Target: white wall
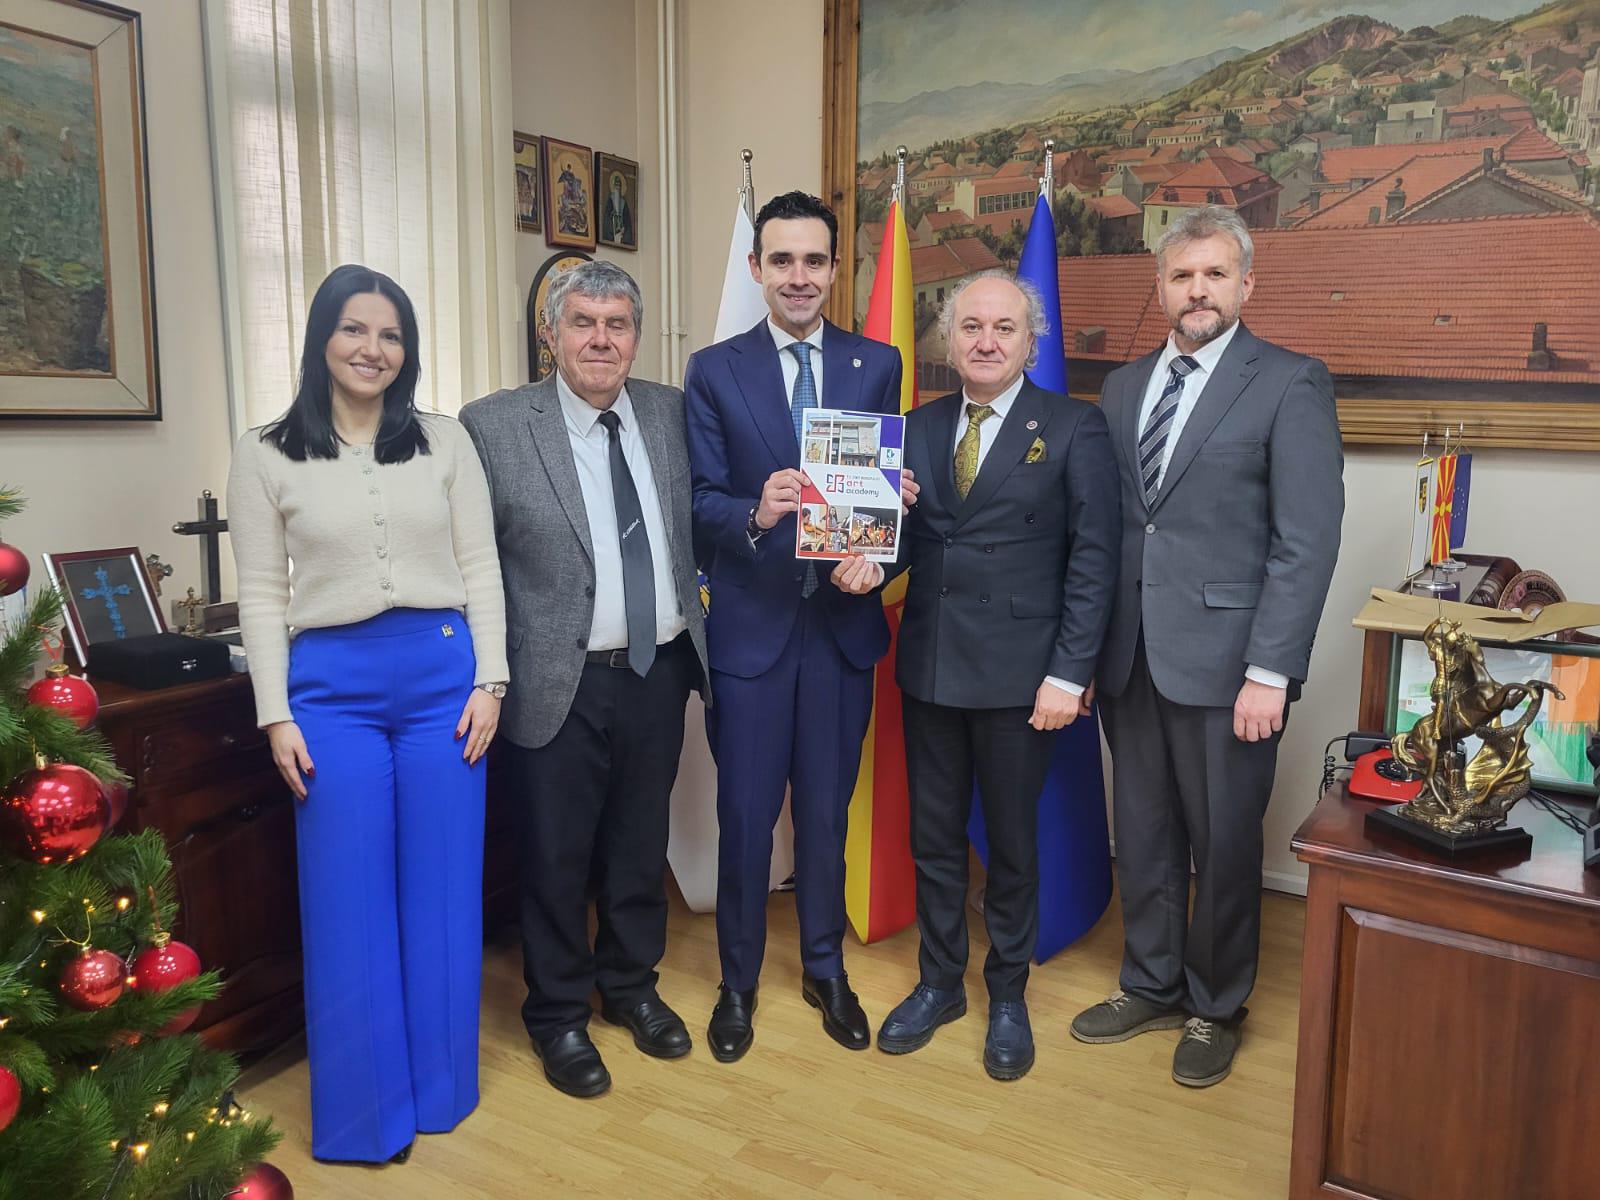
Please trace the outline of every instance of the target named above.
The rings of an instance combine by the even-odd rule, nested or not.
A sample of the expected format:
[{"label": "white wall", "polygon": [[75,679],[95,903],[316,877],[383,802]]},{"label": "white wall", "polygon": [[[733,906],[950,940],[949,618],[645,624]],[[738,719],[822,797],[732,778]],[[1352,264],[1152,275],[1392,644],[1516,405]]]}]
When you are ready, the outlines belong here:
[{"label": "white wall", "polygon": [[[741,146],[754,148],[758,199],[792,187],[821,192],[823,52],[821,0],[792,4],[694,0],[688,6],[683,84],[688,211],[684,245],[691,348],[706,343],[713,328]],[[1318,635],[1303,700],[1294,707],[1280,757],[1277,788],[1266,821],[1266,878],[1272,886],[1303,892],[1305,872],[1289,848],[1290,837],[1315,803],[1323,747],[1331,737],[1355,728],[1363,637],[1349,623],[1373,586],[1392,587],[1403,574],[1409,535],[1409,504],[1416,452],[1407,448],[1350,447],[1346,454],[1347,509],[1341,554]],[[1590,524],[1600,509],[1600,454],[1478,451],[1474,464],[1468,547],[1472,552],[1506,554],[1552,574],[1573,599],[1600,600],[1600,556]]]},{"label": "white wall", "polygon": [[[1404,574],[1409,538],[1409,505],[1417,453],[1411,448],[1346,448],[1346,509],[1340,558],[1316,641],[1304,697],[1293,710],[1280,755],[1277,785],[1266,823],[1266,874],[1271,885],[1304,891],[1305,870],[1289,849],[1289,839],[1315,802],[1323,748],[1330,738],[1355,728],[1364,636],[1349,623],[1374,586],[1393,587]],[[1474,455],[1466,550],[1480,554],[1506,554],[1525,568],[1539,568],[1551,574],[1573,600],[1600,600],[1600,553],[1591,527],[1592,515],[1600,512],[1600,455],[1479,449]]]},{"label": "white wall", "polygon": [[[653,0],[591,0],[576,6],[529,0],[511,0],[512,113],[516,130],[527,134],[551,136],[640,162],[640,203],[635,222],[640,248],[637,252],[599,246],[593,256],[618,263],[639,282],[646,308],[636,375],[659,379],[661,308],[658,228],[661,178],[657,128],[656,6]],[[540,266],[559,249],[546,244],[544,232],[516,234],[520,381],[527,379],[525,312],[529,288]]]},{"label": "white wall", "polygon": [[[41,553],[128,546],[159,554],[177,569],[165,587],[163,603],[201,584],[197,539],[171,533],[172,522],[194,518],[196,497],[207,487],[221,496],[225,490],[230,442],[217,251],[199,4],[160,0],[118,0],[125,7],[143,12],[143,48],[157,338],[163,418],[160,422],[0,422],[0,481],[21,487],[31,501],[28,511],[5,525],[4,539],[29,553],[36,583],[45,579]],[[224,589],[231,597],[232,563],[224,561]]]},{"label": "white wall", "polygon": [[683,284],[689,352],[711,342],[738,190],[742,179],[741,149],[750,147],[757,206],[775,195],[794,189],[821,192],[823,52],[823,4],[818,0],[680,0],[683,47],[679,90],[684,172]]}]

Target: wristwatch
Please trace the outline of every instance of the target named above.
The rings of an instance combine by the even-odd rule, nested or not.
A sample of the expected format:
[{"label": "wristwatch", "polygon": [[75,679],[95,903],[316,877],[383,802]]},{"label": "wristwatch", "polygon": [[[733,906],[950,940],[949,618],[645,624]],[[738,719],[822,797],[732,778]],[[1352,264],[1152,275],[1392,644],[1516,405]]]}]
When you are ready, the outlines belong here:
[{"label": "wristwatch", "polygon": [[482,690],[496,699],[503,699],[507,693],[508,687],[507,682],[488,682],[475,685],[477,689]]},{"label": "wristwatch", "polygon": [[753,541],[759,540],[764,535],[770,532],[770,529],[759,526],[756,519],[759,506],[755,506],[751,508],[746,528],[747,536]]}]

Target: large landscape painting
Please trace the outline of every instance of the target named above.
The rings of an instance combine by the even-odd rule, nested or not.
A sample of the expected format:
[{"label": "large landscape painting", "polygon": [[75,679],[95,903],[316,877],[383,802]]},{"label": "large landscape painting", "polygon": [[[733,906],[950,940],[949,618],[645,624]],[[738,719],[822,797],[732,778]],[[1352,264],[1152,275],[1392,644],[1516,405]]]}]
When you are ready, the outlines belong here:
[{"label": "large landscape painting", "polygon": [[101,205],[100,142],[91,51],[86,47],[0,25],[0,281],[0,370],[13,374],[61,371],[107,374],[111,352],[104,327],[107,268]]},{"label": "large landscape painting", "polygon": [[[1167,333],[1154,293],[1153,246],[1178,213],[1207,202],[1236,209],[1254,232],[1257,288],[1245,318],[1260,335],[1325,359],[1338,380],[1341,402],[1364,403],[1380,425],[1387,404],[1408,415],[1393,431],[1408,438],[1417,419],[1482,413],[1467,433],[1508,444],[1582,444],[1585,429],[1600,437],[1600,329],[1588,300],[1600,275],[1600,0],[1574,0],[1529,11],[1510,0],[1480,0],[1466,13],[1460,0],[1402,0],[1350,9],[1328,0],[1158,2],[1107,6],[1088,0],[860,0],[855,122],[853,316],[865,315],[900,145],[907,147],[906,199],[917,310],[919,384],[925,394],[951,384],[933,312],[949,288],[975,269],[1017,261],[1051,142],[1063,321],[1074,390],[1093,395],[1106,371],[1157,346]],[[1532,414],[1549,412],[1569,437],[1541,442]]]}]

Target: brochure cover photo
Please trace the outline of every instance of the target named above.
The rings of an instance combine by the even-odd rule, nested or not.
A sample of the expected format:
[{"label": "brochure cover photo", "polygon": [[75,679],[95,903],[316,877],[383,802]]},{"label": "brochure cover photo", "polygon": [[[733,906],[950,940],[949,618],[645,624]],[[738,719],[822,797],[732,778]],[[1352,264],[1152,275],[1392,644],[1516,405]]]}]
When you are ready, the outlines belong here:
[{"label": "brochure cover photo", "polygon": [[797,531],[796,557],[804,559],[842,559],[854,553],[876,561],[893,561],[897,554],[901,515],[900,496],[904,417],[812,408],[805,415],[801,460],[805,479]]}]

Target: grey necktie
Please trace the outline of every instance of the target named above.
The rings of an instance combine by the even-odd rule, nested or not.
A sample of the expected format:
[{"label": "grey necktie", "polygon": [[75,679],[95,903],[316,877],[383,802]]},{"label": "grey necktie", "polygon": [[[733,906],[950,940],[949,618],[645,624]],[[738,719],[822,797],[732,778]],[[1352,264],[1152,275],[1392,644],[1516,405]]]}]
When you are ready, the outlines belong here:
[{"label": "grey necktie", "polygon": [[656,656],[656,608],[655,585],[650,545],[637,489],[623,453],[620,438],[620,419],[614,411],[605,411],[597,419],[607,429],[609,462],[622,562],[629,666],[640,677],[646,676]]}]

